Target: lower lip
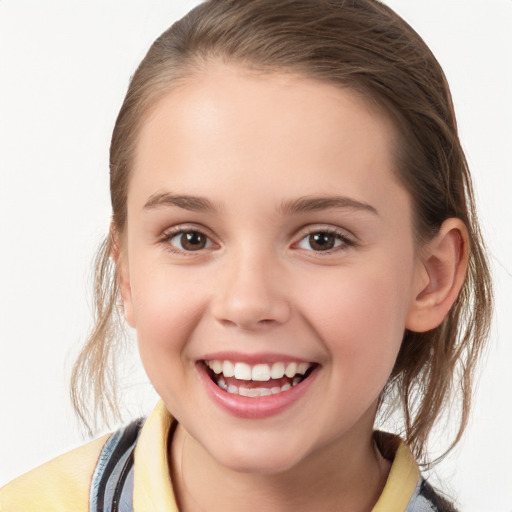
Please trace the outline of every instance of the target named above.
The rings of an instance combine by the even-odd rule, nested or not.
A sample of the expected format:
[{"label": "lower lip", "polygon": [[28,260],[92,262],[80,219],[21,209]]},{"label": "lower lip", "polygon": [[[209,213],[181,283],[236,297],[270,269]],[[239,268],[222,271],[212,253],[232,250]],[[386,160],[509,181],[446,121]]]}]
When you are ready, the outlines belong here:
[{"label": "lower lip", "polygon": [[237,417],[249,419],[262,419],[277,415],[299,400],[307,391],[315,379],[319,368],[315,368],[308,377],[295,386],[287,390],[274,395],[258,397],[246,397],[229,393],[220,388],[210,377],[203,363],[198,363],[197,366],[199,375],[209,395],[216,404],[232,415]]}]

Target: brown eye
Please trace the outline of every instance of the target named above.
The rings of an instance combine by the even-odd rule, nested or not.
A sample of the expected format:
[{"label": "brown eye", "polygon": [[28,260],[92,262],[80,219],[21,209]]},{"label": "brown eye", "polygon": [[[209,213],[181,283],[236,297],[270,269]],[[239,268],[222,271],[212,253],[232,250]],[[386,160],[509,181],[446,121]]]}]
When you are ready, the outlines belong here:
[{"label": "brown eye", "polygon": [[346,245],[351,245],[349,240],[340,234],[328,232],[329,231],[319,231],[317,232],[313,232],[306,236],[299,242],[298,246],[303,249],[310,250],[318,252],[327,251]]},{"label": "brown eye", "polygon": [[196,231],[188,231],[175,234],[170,240],[171,245],[181,250],[186,251],[196,251],[204,249],[211,246],[211,242],[207,236],[200,232]]},{"label": "brown eye", "polygon": [[334,248],[336,239],[334,235],[326,233],[315,233],[310,235],[309,236],[309,244],[312,249],[318,251],[322,251],[329,250]]}]

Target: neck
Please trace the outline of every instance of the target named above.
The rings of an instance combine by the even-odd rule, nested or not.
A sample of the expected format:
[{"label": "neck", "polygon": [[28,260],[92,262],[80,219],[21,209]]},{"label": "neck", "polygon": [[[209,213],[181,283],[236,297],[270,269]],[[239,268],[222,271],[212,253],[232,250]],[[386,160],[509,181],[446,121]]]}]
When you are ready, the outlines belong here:
[{"label": "neck", "polygon": [[235,471],[218,463],[185,429],[178,425],[171,446],[171,470],[173,485],[180,512],[229,512],[243,510],[248,512],[264,510],[271,512],[295,512],[315,510],[335,510],[339,512],[370,512],[378,499],[383,488],[390,468],[389,462],[382,458],[375,446],[370,432],[364,436],[353,434],[325,447],[289,470],[278,473],[248,473]]}]

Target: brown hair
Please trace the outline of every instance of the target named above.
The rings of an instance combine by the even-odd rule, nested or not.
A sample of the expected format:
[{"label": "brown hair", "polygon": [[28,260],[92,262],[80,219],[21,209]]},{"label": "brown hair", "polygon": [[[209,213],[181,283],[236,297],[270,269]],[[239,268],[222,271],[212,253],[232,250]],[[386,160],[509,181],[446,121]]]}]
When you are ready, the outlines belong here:
[{"label": "brown hair", "polygon": [[[446,218],[459,217],[469,230],[469,267],[461,293],[444,321],[438,328],[424,333],[406,332],[394,369],[381,398],[381,406],[391,397],[396,397],[403,414],[403,436],[420,460],[426,461],[426,442],[433,427],[453,397],[459,400],[460,423],[448,450],[458,442],[468,421],[475,365],[488,336],[492,302],[491,281],[475,210],[470,174],[458,136],[455,116],[448,85],[440,65],[418,34],[392,10],[375,0],[210,0],[199,5],[160,36],[151,47],[132,79],[113,132],[110,160],[110,181],[113,213],[112,230],[121,235],[125,229],[127,192],[138,130],[145,117],[163,95],[196,73],[209,61],[219,60],[266,72],[293,73],[357,91],[370,101],[380,105],[394,122],[399,136],[396,158],[399,178],[413,198],[416,232],[419,242],[431,239]],[[101,248],[96,265],[96,325],[75,366],[72,381],[73,402],[80,417],[86,422],[87,400],[84,390],[93,394],[93,414],[106,418],[109,410],[116,410],[113,356],[121,326],[118,313],[118,286],[115,266],[109,259],[115,241],[111,233]]]}]

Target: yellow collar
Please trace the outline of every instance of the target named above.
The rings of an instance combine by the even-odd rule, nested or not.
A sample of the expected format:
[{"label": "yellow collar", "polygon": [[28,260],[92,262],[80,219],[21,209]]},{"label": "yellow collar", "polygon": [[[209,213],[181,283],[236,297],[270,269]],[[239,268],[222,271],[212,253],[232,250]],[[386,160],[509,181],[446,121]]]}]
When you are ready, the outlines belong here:
[{"label": "yellow collar", "polygon": [[[167,441],[173,420],[161,400],[146,421],[140,435],[134,454],[135,466],[133,503],[135,512],[151,512],[158,511],[179,512],[176,503],[169,475],[169,471]],[[411,498],[420,475],[418,467],[411,452],[407,446],[400,442],[397,449],[388,479],[381,495],[372,512],[404,512]]]},{"label": "yellow collar", "polygon": [[179,512],[176,503],[169,475],[169,469],[167,453],[167,442],[171,425],[173,421],[162,400],[160,401],[147,419],[143,427],[134,452],[134,485],[133,502],[134,512],[151,512],[160,511]]},{"label": "yellow collar", "polygon": [[372,512],[387,512],[392,511],[401,512],[405,511],[414,492],[420,476],[418,467],[413,455],[408,447],[398,438],[378,432],[379,437],[393,437],[394,444],[397,445],[394,454],[386,454],[389,459],[393,458],[393,462],[384,488],[379,499],[372,510]]}]

